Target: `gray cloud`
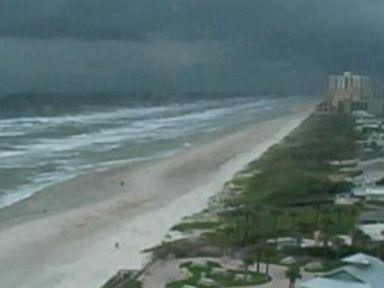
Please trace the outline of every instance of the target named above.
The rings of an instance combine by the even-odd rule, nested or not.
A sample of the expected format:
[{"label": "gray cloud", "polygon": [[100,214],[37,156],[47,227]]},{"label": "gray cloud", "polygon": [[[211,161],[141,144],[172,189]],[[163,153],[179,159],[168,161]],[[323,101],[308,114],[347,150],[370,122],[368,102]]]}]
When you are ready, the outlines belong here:
[{"label": "gray cloud", "polygon": [[384,2],[377,0],[362,1],[356,0],[172,0],[0,0],[0,91],[27,90],[123,90],[140,89],[253,90],[322,91],[328,73],[335,73],[347,69],[369,74],[379,79],[383,76],[384,58]]}]

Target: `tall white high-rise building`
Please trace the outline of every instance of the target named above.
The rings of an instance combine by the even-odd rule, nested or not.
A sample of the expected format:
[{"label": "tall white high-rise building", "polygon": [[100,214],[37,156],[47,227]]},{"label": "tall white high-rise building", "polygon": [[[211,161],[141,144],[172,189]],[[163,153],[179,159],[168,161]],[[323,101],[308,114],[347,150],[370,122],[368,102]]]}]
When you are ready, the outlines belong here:
[{"label": "tall white high-rise building", "polygon": [[362,75],[355,75],[350,72],[344,72],[343,75],[336,75],[330,76],[329,81],[328,104],[331,110],[345,113],[349,113],[356,110],[368,110],[369,103],[373,102],[373,94],[370,82],[370,78],[366,76]]},{"label": "tall white high-rise building", "polygon": [[[349,92],[351,97],[361,97],[355,100],[364,100],[368,99],[372,97],[372,90],[369,77],[361,75],[355,75],[350,72],[344,72],[344,75],[337,75],[330,76],[329,83],[329,90],[334,93],[341,92],[346,93],[344,92]],[[347,96],[349,95],[344,95]]]}]

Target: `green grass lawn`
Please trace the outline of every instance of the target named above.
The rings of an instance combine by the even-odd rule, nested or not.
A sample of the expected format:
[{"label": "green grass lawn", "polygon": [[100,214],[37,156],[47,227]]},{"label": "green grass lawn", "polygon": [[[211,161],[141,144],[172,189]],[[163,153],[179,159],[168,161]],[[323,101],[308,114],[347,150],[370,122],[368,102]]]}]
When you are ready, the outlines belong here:
[{"label": "green grass lawn", "polygon": [[335,168],[329,165],[329,161],[347,159],[356,157],[355,135],[353,125],[348,118],[337,116],[318,117],[312,116],[280,143],[274,146],[258,160],[249,165],[248,170],[255,170],[261,172],[244,184],[244,194],[245,200],[257,200],[267,204],[285,206],[301,202],[305,200],[309,203],[312,198],[314,202],[328,199],[335,194],[346,190],[351,187],[346,183],[335,183],[329,180],[329,176],[337,172]]},{"label": "green grass lawn", "polygon": [[[186,285],[190,285],[201,288],[211,287],[199,284],[199,280],[203,277],[208,278],[213,280],[217,283],[217,287],[238,287],[256,285],[263,284],[271,280],[268,275],[251,271],[248,271],[245,275],[245,271],[235,270],[226,270],[223,272],[214,272],[214,268],[219,268],[222,266],[218,263],[212,261],[207,263],[204,267],[200,266],[196,266],[191,262],[187,262],[180,265],[180,267],[188,270],[192,274],[187,279],[171,282],[166,285],[167,288],[180,288]],[[236,275],[241,275],[245,278],[235,278]]]},{"label": "green grass lawn", "polygon": [[[351,190],[352,184],[344,180],[335,181],[335,175],[340,175],[339,168],[331,165],[329,161],[353,159],[357,157],[357,149],[355,140],[360,136],[356,134],[351,119],[343,116],[328,115],[326,116],[311,116],[279,143],[270,148],[261,158],[252,162],[242,171],[236,174],[232,181],[225,185],[229,196],[224,202],[226,209],[219,213],[219,222],[203,222],[183,223],[174,227],[175,230],[184,231],[192,229],[207,229],[212,231],[203,235],[204,245],[236,247],[247,247],[262,244],[267,238],[283,237],[312,238],[314,230],[321,230],[329,237],[339,234],[349,233],[354,227],[356,217],[361,210],[361,206],[345,207],[338,207],[333,204],[333,199],[336,194]],[[351,176],[346,172],[342,173]]]},{"label": "green grass lawn", "polygon": [[[346,233],[352,229],[359,209],[355,207],[336,207],[333,203],[333,198],[336,194],[349,191],[352,187],[351,183],[345,181],[337,182],[332,181],[329,177],[338,173],[338,169],[330,165],[329,161],[356,158],[355,133],[351,119],[339,116],[311,116],[306,120],[280,143],[270,148],[260,159],[250,163],[243,173],[237,175],[232,185],[233,189],[243,191],[236,197],[230,197],[225,205],[235,212],[222,214],[222,223],[234,227],[238,230],[249,230],[248,237],[252,238],[252,229],[255,229],[254,238],[275,236],[275,229],[279,229],[278,234],[284,236],[299,234],[306,236],[315,229],[327,230],[333,233]],[[241,177],[245,174],[249,177]]]}]

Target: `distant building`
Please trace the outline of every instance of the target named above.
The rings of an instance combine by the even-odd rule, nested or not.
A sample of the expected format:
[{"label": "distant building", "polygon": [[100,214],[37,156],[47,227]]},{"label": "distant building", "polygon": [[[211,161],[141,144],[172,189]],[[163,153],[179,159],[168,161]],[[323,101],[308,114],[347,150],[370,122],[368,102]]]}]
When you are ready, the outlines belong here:
[{"label": "distant building", "polygon": [[327,96],[327,100],[325,104],[328,111],[343,114],[350,114],[354,111],[367,111],[373,114],[378,115],[383,114],[384,108],[384,102],[374,98],[369,76],[359,75],[355,75],[350,72],[344,72],[344,75],[333,75],[329,77],[329,91]]},{"label": "distant building", "polygon": [[359,202],[360,202],[360,200],[352,195],[353,194],[347,193],[343,193],[345,194],[337,194],[335,197],[335,199],[334,204],[337,205],[350,206],[355,204]]},{"label": "distant building", "polygon": [[383,187],[371,186],[362,186],[360,187],[356,187],[352,192],[353,196],[364,199],[364,200],[369,201],[379,201],[383,202],[384,200],[384,189]]},{"label": "distant building", "polygon": [[330,272],[326,273],[320,277],[317,277],[312,279],[299,282],[295,287],[298,288],[382,288],[384,284],[384,264],[380,259],[361,253],[360,253],[341,259],[345,265]]},{"label": "distant building", "polygon": [[359,225],[358,228],[361,231],[367,236],[369,237],[370,241],[372,241],[372,243],[384,242],[384,224],[377,223],[379,224],[369,224]]},{"label": "distant building", "polygon": [[359,75],[354,75],[349,72],[344,72],[344,75],[334,75],[329,77],[329,85],[328,102],[331,110],[336,111],[340,113],[351,113],[352,111],[361,110],[368,111],[368,103],[373,100],[373,94],[369,79],[367,76]]}]

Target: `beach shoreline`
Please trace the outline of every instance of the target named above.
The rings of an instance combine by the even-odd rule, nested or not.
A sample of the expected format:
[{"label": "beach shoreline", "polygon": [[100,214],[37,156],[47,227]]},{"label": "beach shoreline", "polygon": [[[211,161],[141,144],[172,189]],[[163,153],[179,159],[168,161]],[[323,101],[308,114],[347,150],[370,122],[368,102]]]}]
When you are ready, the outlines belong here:
[{"label": "beach shoreline", "polygon": [[[161,241],[170,227],[178,222],[184,217],[201,210],[208,204],[208,199],[220,190],[223,184],[232,178],[233,174],[258,157],[272,145],[278,142],[305,119],[314,110],[312,105],[301,112],[256,124],[255,127],[226,136],[218,140],[187,151],[173,157],[135,169],[113,169],[109,171],[91,175],[54,188],[67,190],[92,189],[96,191],[127,190],[127,193],[116,193],[109,199],[64,212],[44,215],[44,212],[33,220],[4,227],[0,232],[0,242],[5,244],[0,249],[0,277],[5,279],[4,285],[15,287],[98,287],[119,269],[126,268],[139,268],[146,260],[146,256],[139,253],[144,249],[155,245]],[[33,264],[42,259],[43,263],[37,267]],[[119,243],[118,249],[114,246]]]}]

